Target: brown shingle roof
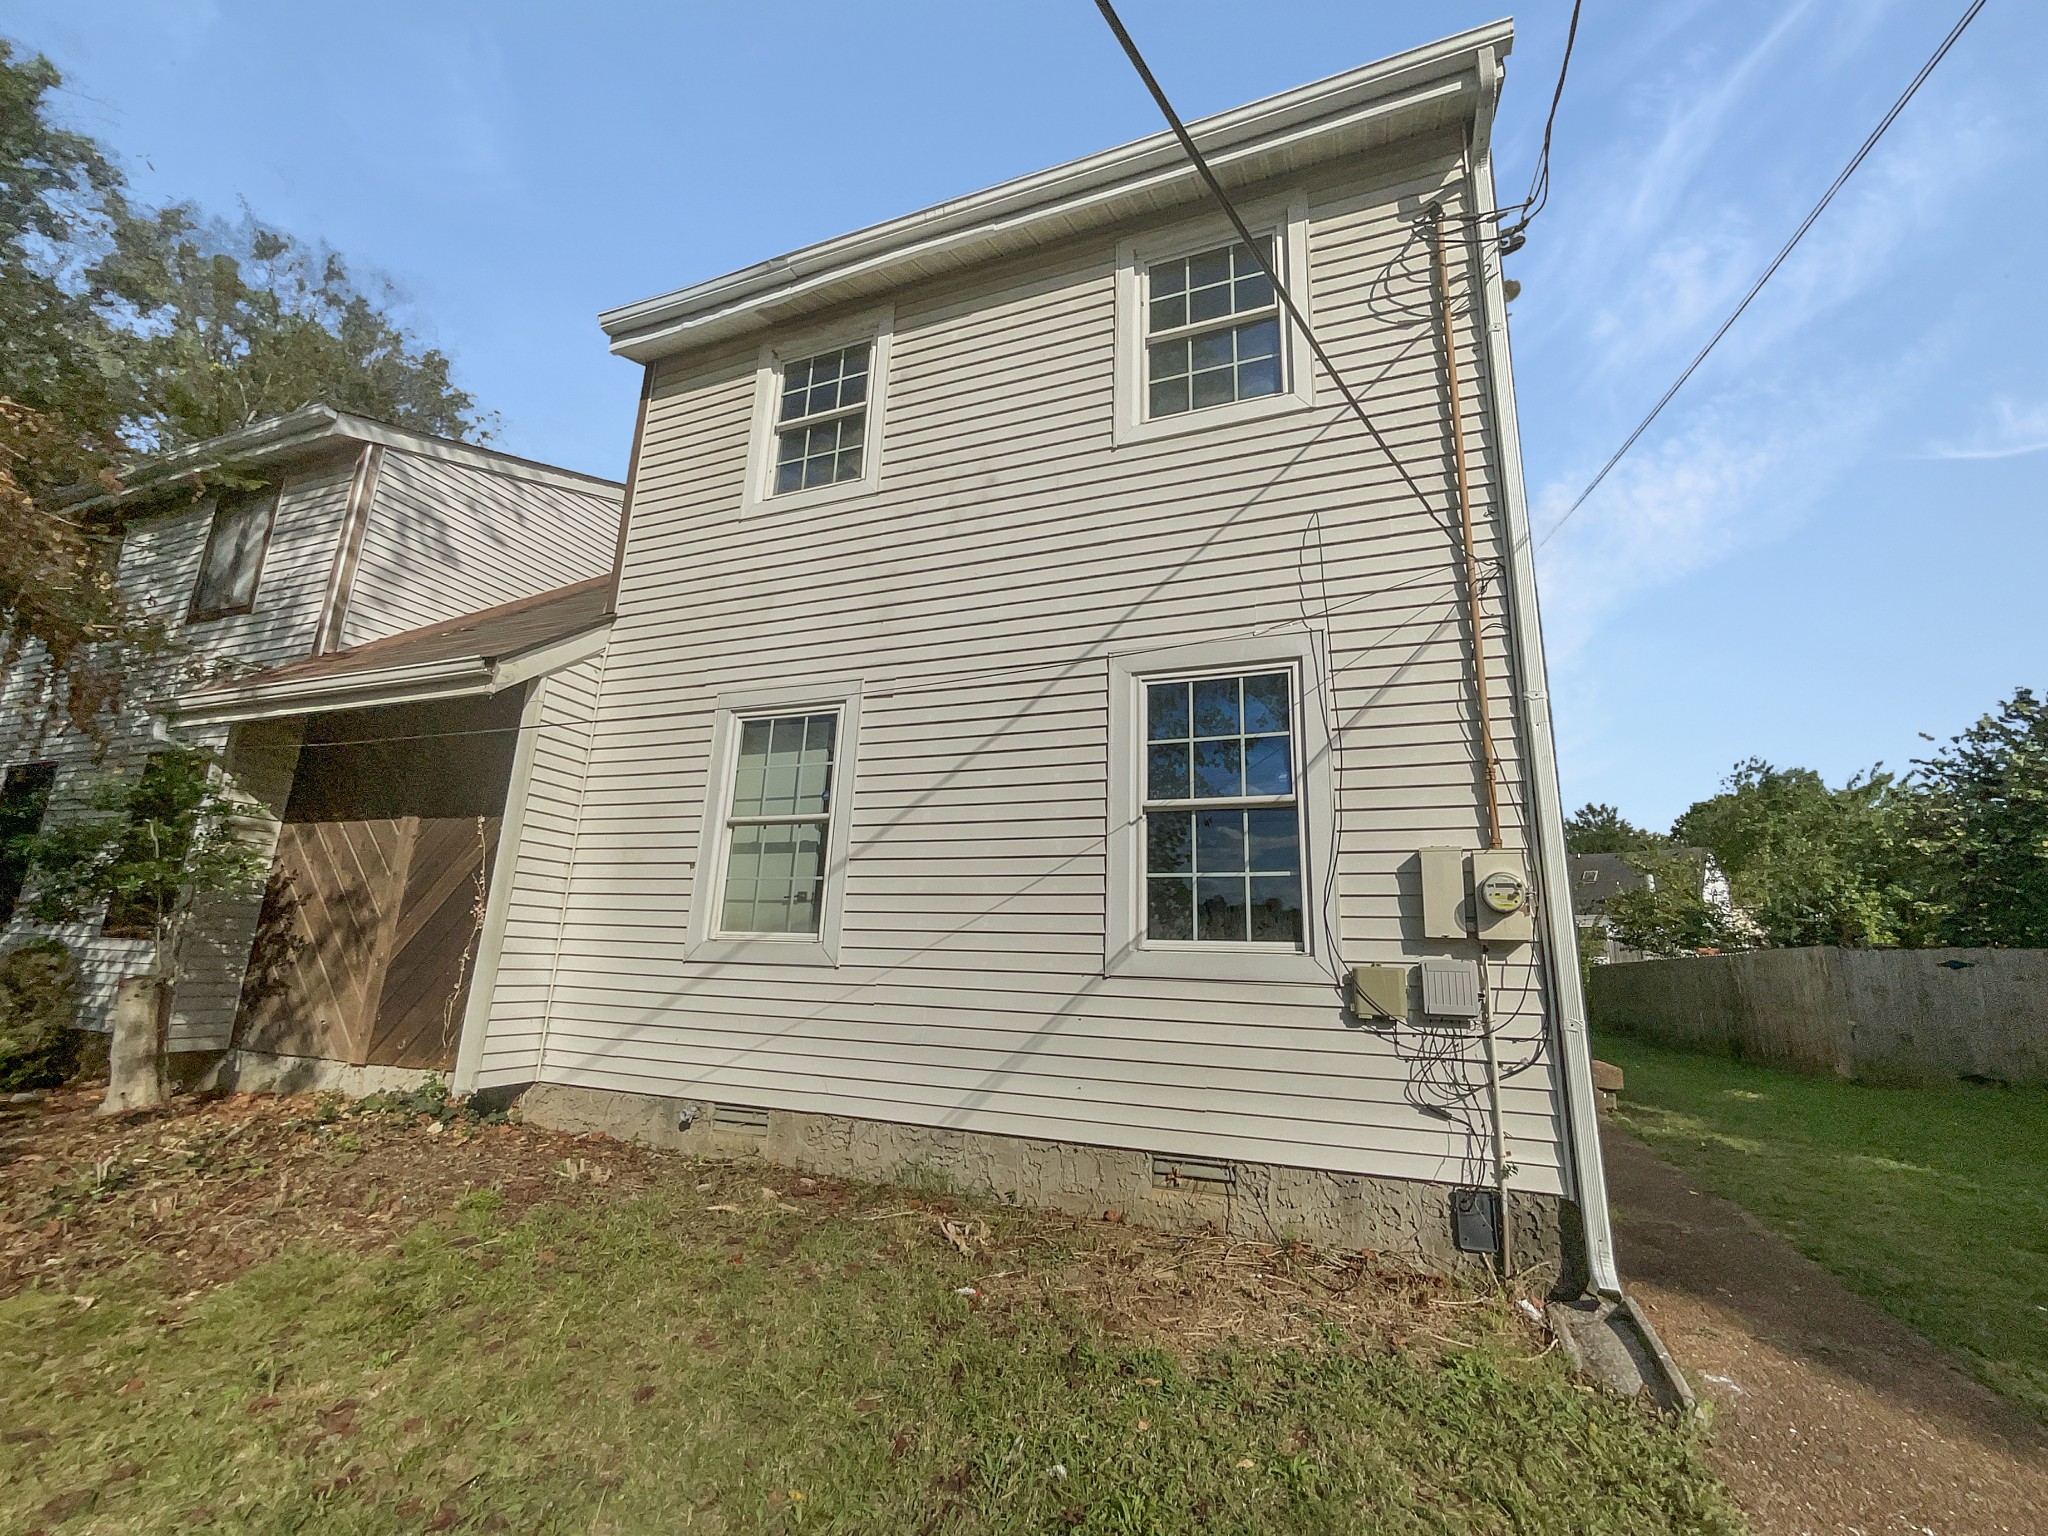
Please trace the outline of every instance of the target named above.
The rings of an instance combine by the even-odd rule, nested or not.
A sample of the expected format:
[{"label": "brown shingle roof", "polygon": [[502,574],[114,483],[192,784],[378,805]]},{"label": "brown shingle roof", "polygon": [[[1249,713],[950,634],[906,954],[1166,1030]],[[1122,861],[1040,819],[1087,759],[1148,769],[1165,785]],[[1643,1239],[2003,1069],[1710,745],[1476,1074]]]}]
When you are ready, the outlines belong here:
[{"label": "brown shingle roof", "polygon": [[593,627],[608,617],[612,576],[607,574],[447,621],[217,683],[187,696],[194,702],[202,702],[211,694],[263,685],[305,682],[470,657],[489,663],[558,641]]}]

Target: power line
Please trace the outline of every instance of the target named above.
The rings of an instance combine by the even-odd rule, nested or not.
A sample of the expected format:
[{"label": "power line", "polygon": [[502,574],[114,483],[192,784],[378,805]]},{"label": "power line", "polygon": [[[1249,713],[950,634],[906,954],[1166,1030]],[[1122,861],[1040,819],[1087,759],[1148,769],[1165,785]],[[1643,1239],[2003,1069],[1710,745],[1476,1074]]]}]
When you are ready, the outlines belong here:
[{"label": "power line", "polygon": [[1521,216],[1516,223],[1499,231],[1499,247],[1502,255],[1510,254],[1525,243],[1525,233],[1529,225],[1547,203],[1550,181],[1551,146],[1554,127],[1574,48],[1579,23],[1582,0],[1574,0],[1558,77],[1544,127],[1536,168],[1532,176],[1529,193],[1518,207]]},{"label": "power line", "polygon": [[1430,502],[1366,411],[1354,391],[1330,357],[1279,276],[1267,254],[1251,232],[1178,115],[1109,0],[1096,0],[1097,6],[1187,156],[1272,285],[1279,300],[1368,433],[1425,508]]},{"label": "power line", "polygon": [[1792,235],[1710,339],[1565,512],[1538,542],[1538,549],[1549,542],[1572,517],[1636,443],[1724,337],[1788,257],[1981,10],[1986,0],[1974,0]]}]

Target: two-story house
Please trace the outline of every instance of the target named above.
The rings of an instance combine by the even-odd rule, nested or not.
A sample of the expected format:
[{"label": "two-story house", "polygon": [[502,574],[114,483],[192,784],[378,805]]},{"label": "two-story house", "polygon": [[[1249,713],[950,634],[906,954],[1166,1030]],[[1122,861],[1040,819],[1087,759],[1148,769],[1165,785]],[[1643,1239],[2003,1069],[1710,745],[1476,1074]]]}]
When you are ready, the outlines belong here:
[{"label": "two-story house", "polygon": [[522,1090],[528,1118],[876,1177],[918,1166],[1026,1202],[1342,1242],[1449,1266],[1486,1254],[1614,1288],[1510,375],[1489,140],[1511,32],[1503,23],[1204,120],[1192,131],[1250,228],[1247,245],[1165,133],[605,314],[613,351],[645,366],[615,606],[569,821],[522,845],[515,877],[538,915],[505,931],[490,1001],[473,1012],[457,1086]]},{"label": "two-story house", "polygon": [[[274,864],[269,887],[204,895],[183,944],[169,1027],[170,1049],[203,1064],[238,1043],[254,1053],[453,1067],[453,1053],[422,1020],[463,1009],[477,948],[466,892],[490,866],[522,722],[544,676],[579,663],[602,643],[622,493],[618,484],[313,406],[151,462],[118,493],[79,508],[121,527],[118,582],[132,604],[162,622],[172,647],[128,679],[123,709],[96,741],[41,706],[50,678],[33,651],[11,668],[0,718],[8,826],[91,813],[89,788],[108,772],[146,773],[150,751],[174,740],[211,749],[244,811],[239,832]],[[104,1028],[116,984],[147,965],[148,927],[117,911],[58,933],[80,962],[84,1024]],[[15,911],[22,871],[10,869],[4,947],[33,931]]]}]

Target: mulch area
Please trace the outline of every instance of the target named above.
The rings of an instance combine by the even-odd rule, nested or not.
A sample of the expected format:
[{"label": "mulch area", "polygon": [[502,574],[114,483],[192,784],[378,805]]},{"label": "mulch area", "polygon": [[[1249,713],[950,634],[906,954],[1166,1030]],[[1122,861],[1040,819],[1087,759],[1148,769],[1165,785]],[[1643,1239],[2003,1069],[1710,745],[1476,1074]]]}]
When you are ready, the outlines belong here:
[{"label": "mulch area", "polygon": [[577,1137],[511,1125],[441,1124],[415,1115],[336,1116],[332,1101],[250,1095],[177,1099],[160,1111],[104,1118],[95,1115],[103,1085],[87,1084],[57,1091],[36,1105],[0,1105],[0,1297],[39,1282],[81,1289],[94,1275],[147,1255],[172,1290],[201,1291],[292,1245],[312,1241],[364,1251],[391,1246],[424,1217],[444,1215],[461,1194],[495,1188],[512,1211],[543,1201],[609,1196],[651,1183],[663,1168],[657,1153],[601,1138]]},{"label": "mulch area", "polygon": [[1757,1536],[2007,1536],[2048,1533],[2048,1431],[2024,1411],[1971,1379],[1938,1348],[1847,1288],[1737,1206],[1696,1190],[1638,1140],[1608,1125],[1602,1134],[1624,1278],[1696,1388],[1715,1407],[1708,1459],[1749,1515]]},{"label": "mulch area", "polygon": [[[1152,1229],[1040,1212],[991,1224],[970,1202],[877,1189],[752,1161],[698,1162],[607,1138],[396,1112],[352,1113],[319,1096],[179,1097],[158,1112],[99,1118],[99,1083],[63,1089],[34,1105],[0,1105],[0,1298],[35,1284],[89,1296],[94,1276],[146,1262],[165,1293],[185,1301],[290,1247],[310,1242],[368,1253],[390,1247],[421,1221],[444,1217],[466,1192],[493,1189],[507,1218],[537,1204],[611,1200],[682,1178],[708,1209],[787,1201],[817,1217],[874,1221],[974,1254],[988,1266],[976,1305],[999,1306],[1058,1292],[1115,1336],[1185,1354],[1228,1338],[1267,1347],[1310,1343],[1323,1322],[1429,1357],[1501,1326],[1492,1300],[1436,1278],[1378,1264],[1370,1254]],[[1531,1354],[1552,1348],[1536,1325],[1517,1316]]]}]

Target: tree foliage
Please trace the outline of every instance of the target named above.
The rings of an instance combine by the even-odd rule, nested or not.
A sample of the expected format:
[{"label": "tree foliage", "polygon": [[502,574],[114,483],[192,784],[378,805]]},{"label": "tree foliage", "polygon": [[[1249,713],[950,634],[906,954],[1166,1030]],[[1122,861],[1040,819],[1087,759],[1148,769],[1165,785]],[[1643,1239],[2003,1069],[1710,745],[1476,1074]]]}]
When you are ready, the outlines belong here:
[{"label": "tree foliage", "polygon": [[1611,936],[1625,947],[1660,956],[1675,956],[1717,950],[1754,947],[1762,936],[1755,923],[1739,910],[1731,914],[1706,898],[1701,858],[1696,851],[1667,847],[1627,853],[1627,863],[1644,877],[1641,885],[1617,893],[1606,901],[1605,914]]},{"label": "tree foliage", "polygon": [[1812,769],[1778,769],[1758,758],[1737,764],[1720,794],[1694,804],[1673,825],[1675,840],[1709,850],[1729,879],[1735,904],[1749,914],[1772,944],[1864,947],[1910,943],[1924,939],[1928,923],[1924,903],[1915,890],[1904,820],[1914,792],[1890,774],[1877,770],[1855,776],[1834,790]]},{"label": "tree foliage", "polygon": [[62,78],[45,58],[24,57],[0,38],[0,613],[0,664],[39,642],[50,666],[51,702],[84,727],[101,718],[140,649],[161,646],[163,633],[120,601],[113,579],[118,530],[67,510],[93,493],[117,490],[136,461],[318,401],[432,433],[480,441],[491,427],[470,395],[453,385],[448,358],[417,340],[397,319],[388,287],[360,284],[340,257],[246,216],[238,223],[213,222],[186,204],[151,210],[134,204],[114,158],[88,136],[61,126],[53,106]]},{"label": "tree foliage", "polygon": [[1921,795],[1913,820],[1911,843],[1922,870],[1929,904],[1936,911],[1939,940],[1956,945],[2048,946],[2048,710],[2029,688],[2019,688],[1995,713],[1985,715],[1929,759],[1916,762]]},{"label": "tree foliage", "polygon": [[1569,852],[1577,854],[1653,852],[1666,846],[1668,839],[1661,835],[1636,826],[1625,819],[1616,807],[1610,804],[1588,802],[1565,819],[1565,840]]},{"label": "tree foliage", "polygon": [[54,823],[26,840],[31,894],[26,906],[32,920],[50,925],[104,918],[107,931],[151,940],[153,947],[152,973],[171,980],[181,937],[197,899],[205,893],[259,888],[268,864],[235,834],[239,807],[216,783],[207,753],[170,748],[150,755],[140,766],[109,771],[88,795],[89,816]]}]

